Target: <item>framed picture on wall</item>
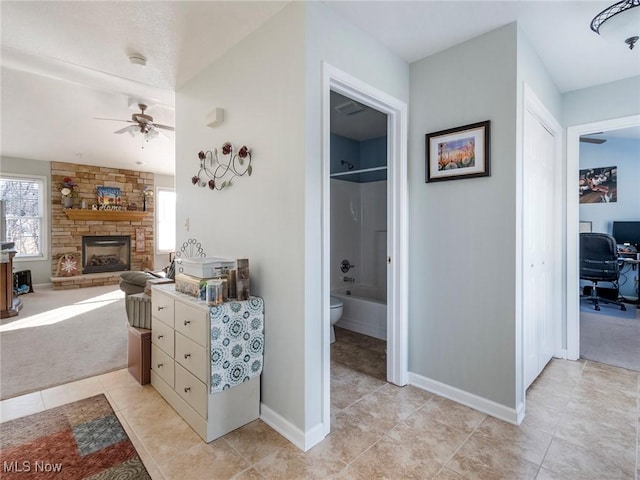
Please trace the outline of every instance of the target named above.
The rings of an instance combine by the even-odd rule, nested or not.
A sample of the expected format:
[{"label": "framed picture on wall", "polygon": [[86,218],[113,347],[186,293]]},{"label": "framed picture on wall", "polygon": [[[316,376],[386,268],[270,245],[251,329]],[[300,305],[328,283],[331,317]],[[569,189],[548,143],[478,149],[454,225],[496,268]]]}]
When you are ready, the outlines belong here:
[{"label": "framed picture on wall", "polygon": [[431,182],[467,178],[490,176],[490,121],[486,121],[426,134],[426,169],[425,182]]},{"label": "framed picture on wall", "polygon": [[120,205],[121,201],[121,195],[119,187],[115,187],[97,186],[96,189],[97,197],[97,201],[98,205],[103,205],[107,206],[112,205]]},{"label": "framed picture on wall", "polygon": [[598,203],[612,203],[617,202],[617,166],[606,167],[585,169],[581,169],[579,173],[579,204]]}]

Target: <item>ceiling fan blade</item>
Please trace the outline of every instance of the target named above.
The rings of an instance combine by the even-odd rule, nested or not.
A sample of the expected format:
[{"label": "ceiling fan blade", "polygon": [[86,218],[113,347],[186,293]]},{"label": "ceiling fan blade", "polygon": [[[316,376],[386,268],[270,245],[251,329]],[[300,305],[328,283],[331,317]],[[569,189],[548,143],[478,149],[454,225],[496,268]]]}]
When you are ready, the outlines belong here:
[{"label": "ceiling fan blade", "polygon": [[130,120],[114,119],[109,118],[105,118],[93,117],[93,119],[101,120],[118,121],[123,122],[134,123],[136,123]]},{"label": "ceiling fan blade", "polygon": [[135,131],[137,131],[137,126],[133,125],[130,125],[130,126],[120,129],[114,132],[116,134],[121,134],[127,132],[131,134],[133,136],[135,135]]},{"label": "ceiling fan blade", "polygon": [[594,138],[584,137],[580,137],[580,142],[596,144],[601,144],[606,142],[608,140],[604,139]]},{"label": "ceiling fan blade", "polygon": [[161,129],[172,131],[175,131],[175,127],[167,126],[166,125],[154,124],[154,127]]}]

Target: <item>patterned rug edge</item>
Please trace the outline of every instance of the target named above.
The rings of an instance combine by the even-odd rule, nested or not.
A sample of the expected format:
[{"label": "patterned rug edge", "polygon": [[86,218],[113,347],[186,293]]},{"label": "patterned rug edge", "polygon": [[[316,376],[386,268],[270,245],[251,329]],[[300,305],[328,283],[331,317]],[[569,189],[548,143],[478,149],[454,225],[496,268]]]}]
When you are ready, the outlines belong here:
[{"label": "patterned rug edge", "polygon": [[41,412],[0,423],[0,452],[3,460],[0,473],[3,480],[26,478],[56,478],[60,476],[68,479],[104,480],[151,479],[149,474],[125,429],[104,394],[91,397],[49,409]]}]

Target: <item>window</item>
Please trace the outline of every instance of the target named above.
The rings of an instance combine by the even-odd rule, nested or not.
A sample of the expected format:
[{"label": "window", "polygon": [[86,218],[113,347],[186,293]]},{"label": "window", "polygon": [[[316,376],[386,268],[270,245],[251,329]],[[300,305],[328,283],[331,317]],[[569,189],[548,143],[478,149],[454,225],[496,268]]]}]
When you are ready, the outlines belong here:
[{"label": "window", "polygon": [[45,177],[1,176],[0,181],[0,200],[4,201],[6,241],[15,243],[16,257],[22,259],[35,258],[39,260],[46,259],[46,218],[44,210]]},{"label": "window", "polygon": [[156,230],[156,247],[157,253],[166,253],[175,251],[176,215],[176,197],[173,189],[163,188],[158,188],[157,191],[156,217],[157,221]]}]

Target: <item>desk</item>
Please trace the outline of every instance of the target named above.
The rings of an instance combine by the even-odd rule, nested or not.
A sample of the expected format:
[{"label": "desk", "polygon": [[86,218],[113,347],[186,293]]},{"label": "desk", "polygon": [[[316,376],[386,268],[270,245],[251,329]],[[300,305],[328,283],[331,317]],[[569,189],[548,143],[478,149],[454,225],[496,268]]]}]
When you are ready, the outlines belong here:
[{"label": "desk", "polygon": [[638,266],[640,263],[640,259],[627,257],[619,257],[618,261],[622,263],[621,269],[620,271],[621,275],[624,274],[628,267],[628,273],[635,272],[631,279],[635,282],[635,286],[636,300],[634,301],[625,300],[629,303],[634,303],[640,308],[639,282],[638,271]]}]

